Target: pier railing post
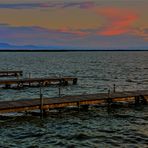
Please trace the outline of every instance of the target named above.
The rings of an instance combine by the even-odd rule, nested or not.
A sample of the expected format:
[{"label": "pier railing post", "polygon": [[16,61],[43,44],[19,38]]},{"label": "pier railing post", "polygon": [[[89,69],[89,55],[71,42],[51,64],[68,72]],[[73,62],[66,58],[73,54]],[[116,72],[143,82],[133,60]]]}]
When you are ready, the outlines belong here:
[{"label": "pier railing post", "polygon": [[108,89],[108,98],[110,98],[110,89]]}]

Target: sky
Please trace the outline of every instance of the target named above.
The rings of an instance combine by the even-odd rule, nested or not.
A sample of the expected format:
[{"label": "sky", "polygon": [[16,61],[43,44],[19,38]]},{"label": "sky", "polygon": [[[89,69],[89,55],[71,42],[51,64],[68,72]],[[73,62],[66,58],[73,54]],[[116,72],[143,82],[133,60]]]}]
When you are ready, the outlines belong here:
[{"label": "sky", "polygon": [[0,0],[0,46],[7,44],[13,46],[33,46],[37,47],[69,49],[148,49],[148,0]]}]

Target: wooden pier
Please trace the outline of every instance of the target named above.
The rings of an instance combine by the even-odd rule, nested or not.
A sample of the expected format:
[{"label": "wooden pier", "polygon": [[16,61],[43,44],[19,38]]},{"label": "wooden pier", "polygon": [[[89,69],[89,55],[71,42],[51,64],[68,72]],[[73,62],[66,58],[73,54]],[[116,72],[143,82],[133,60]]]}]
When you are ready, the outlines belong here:
[{"label": "wooden pier", "polygon": [[5,88],[11,88],[15,87],[19,88],[28,87],[35,87],[44,86],[48,86],[52,84],[55,84],[68,85],[69,82],[72,82],[73,84],[77,84],[77,78],[73,77],[63,77],[59,78],[59,77],[50,78],[46,77],[48,78],[26,78],[16,79],[4,80],[0,80],[0,85],[1,85]]},{"label": "wooden pier", "polygon": [[90,105],[95,105],[104,104],[108,106],[112,105],[111,104],[124,102],[131,103],[135,105],[141,104],[146,105],[148,102],[148,91],[146,90],[142,90],[144,91],[137,91],[117,92],[109,94],[107,93],[90,94],[84,95],[66,96],[54,98],[40,98],[29,100],[8,101],[1,101],[0,104],[0,113],[17,112],[37,110],[41,110],[41,111],[45,112],[50,109],[54,109],[67,107],[70,106],[83,107],[87,107]]},{"label": "wooden pier", "polygon": [[23,71],[15,71],[9,70],[7,71],[0,71],[0,77],[16,77],[23,76]]}]

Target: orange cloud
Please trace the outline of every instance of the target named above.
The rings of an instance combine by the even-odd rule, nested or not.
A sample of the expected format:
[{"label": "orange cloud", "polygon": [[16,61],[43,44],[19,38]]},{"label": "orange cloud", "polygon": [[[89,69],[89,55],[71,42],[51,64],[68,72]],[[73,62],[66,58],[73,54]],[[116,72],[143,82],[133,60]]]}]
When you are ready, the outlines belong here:
[{"label": "orange cloud", "polygon": [[108,28],[107,29],[97,33],[97,34],[107,36],[118,35],[122,34],[126,32],[128,32],[128,30],[126,29],[121,29],[111,28],[113,29]]},{"label": "orange cloud", "polygon": [[[129,9],[113,7],[104,7],[94,6],[92,7],[88,7],[90,12],[92,12],[105,19],[104,23],[102,26],[104,27],[96,29],[96,34],[106,36],[113,36],[117,35],[124,34],[131,31],[132,25],[138,18],[138,16],[135,11],[129,10]],[[77,30],[66,27],[62,27],[64,28],[57,29],[56,31],[63,34],[69,34],[74,35],[78,37],[84,37],[90,34],[94,34],[94,32],[88,31],[84,31],[80,29]],[[71,5],[69,6],[75,6],[75,4]],[[63,7],[66,8],[70,5]]]},{"label": "orange cloud", "polygon": [[99,8],[97,7],[91,10],[96,13],[98,15],[99,15],[103,16],[106,20],[106,21],[103,28],[102,28],[103,30],[98,32],[97,34],[108,36],[114,35],[118,35],[123,34],[130,31],[130,29],[132,25],[138,18],[137,14],[133,11],[132,11],[125,9],[122,8],[118,9],[120,8],[111,7]]}]

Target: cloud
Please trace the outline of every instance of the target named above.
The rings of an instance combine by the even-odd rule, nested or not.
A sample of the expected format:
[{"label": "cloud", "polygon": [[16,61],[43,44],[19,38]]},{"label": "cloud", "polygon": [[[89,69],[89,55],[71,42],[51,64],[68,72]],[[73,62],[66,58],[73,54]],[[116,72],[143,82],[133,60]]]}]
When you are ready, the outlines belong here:
[{"label": "cloud", "polygon": [[95,6],[95,3],[90,1],[85,1],[87,2],[46,2],[38,3],[40,2],[36,3],[20,3],[12,4],[14,3],[7,4],[3,3],[5,4],[0,4],[0,8],[7,9],[26,9],[41,8],[63,8],[76,7],[82,9],[87,9],[91,8]]},{"label": "cloud", "polygon": [[20,44],[24,42],[36,42],[36,44],[40,43],[41,44],[49,44],[50,42],[54,42],[57,44],[64,41],[74,40],[78,39],[83,38],[89,34],[91,32],[87,30],[82,30],[78,29],[76,30],[68,28],[52,29],[48,29],[40,27],[34,26],[27,26],[29,27],[21,26],[19,27],[13,26],[6,24],[0,24],[0,42],[3,41],[18,42],[16,43]]},{"label": "cloud", "polygon": [[7,9],[30,9],[35,8],[40,6],[40,4],[38,3],[20,3],[16,4],[10,3],[12,4],[0,4],[0,8]]},{"label": "cloud", "polygon": [[95,3],[90,1],[86,1],[88,2],[74,2],[68,3],[64,3],[63,7],[65,8],[70,7],[78,7],[84,9],[89,9],[94,7],[95,5]]},{"label": "cloud", "polygon": [[102,16],[106,20],[104,24],[103,23],[102,31],[98,32],[98,34],[108,36],[118,35],[123,34],[129,32],[133,23],[138,19],[138,15],[133,11],[128,10],[126,9],[113,7],[109,7],[99,8],[97,7],[91,10],[98,15]]},{"label": "cloud", "polygon": [[[127,48],[125,49],[132,48],[141,47],[142,44],[143,48],[144,48],[148,47],[148,42],[145,41],[133,32],[133,34],[122,34],[118,36],[106,36],[104,35],[96,34],[96,32],[99,32],[99,29],[78,29],[76,30],[68,28],[52,29],[48,29],[40,27],[34,26],[23,27],[23,26],[19,27],[13,26],[6,24],[0,24],[0,43],[7,43],[17,45],[21,45],[19,46],[26,45],[47,46],[54,45],[58,46],[71,47],[71,49],[75,49],[76,47],[88,49],[110,49]],[[146,29],[144,30],[145,34],[148,32]]]}]

